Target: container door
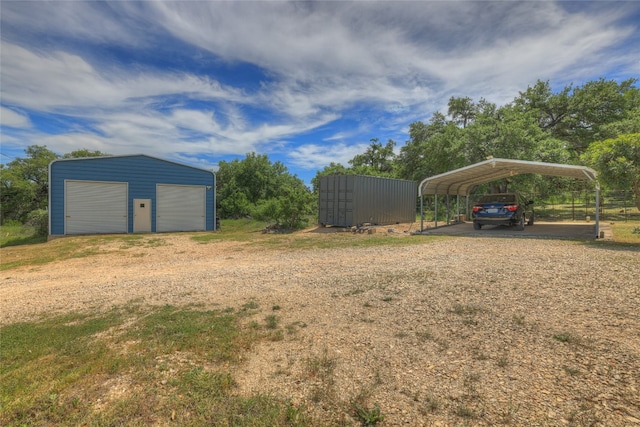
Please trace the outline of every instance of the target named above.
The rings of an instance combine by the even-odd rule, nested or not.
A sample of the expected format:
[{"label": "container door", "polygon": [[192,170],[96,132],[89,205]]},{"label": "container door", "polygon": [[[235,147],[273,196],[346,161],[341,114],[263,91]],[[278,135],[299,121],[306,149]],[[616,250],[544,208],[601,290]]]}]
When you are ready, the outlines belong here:
[{"label": "container door", "polygon": [[152,199],[133,199],[134,210],[134,214],[133,233],[149,233],[152,231],[151,226],[151,207]]}]

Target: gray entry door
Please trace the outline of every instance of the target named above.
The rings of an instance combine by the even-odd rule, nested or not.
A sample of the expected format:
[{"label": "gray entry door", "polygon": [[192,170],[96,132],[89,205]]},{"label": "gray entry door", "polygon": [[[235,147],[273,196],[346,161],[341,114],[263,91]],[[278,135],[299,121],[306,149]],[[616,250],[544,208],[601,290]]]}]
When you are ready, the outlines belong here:
[{"label": "gray entry door", "polygon": [[152,231],[151,222],[151,215],[152,199],[133,199],[134,209],[134,214],[133,233],[149,233]]}]

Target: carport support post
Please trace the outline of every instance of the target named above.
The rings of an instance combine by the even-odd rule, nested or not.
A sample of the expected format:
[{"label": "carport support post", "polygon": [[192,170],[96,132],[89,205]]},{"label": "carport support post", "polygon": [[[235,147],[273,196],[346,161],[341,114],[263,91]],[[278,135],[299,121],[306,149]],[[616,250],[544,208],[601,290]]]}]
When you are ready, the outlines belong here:
[{"label": "carport support post", "polygon": [[420,194],[420,218],[421,216],[420,225],[420,232],[422,233],[424,229],[423,227],[424,219],[423,196],[424,195]]},{"label": "carport support post", "polygon": [[465,211],[466,219],[467,220],[471,219],[471,215],[469,201],[469,196],[468,193],[465,197],[466,201],[466,207]]},{"label": "carport support post", "polygon": [[595,223],[596,239],[599,238],[599,214],[600,194],[600,187],[598,182],[596,182],[596,198],[595,196],[596,202],[595,200],[596,205],[595,218]]},{"label": "carport support post", "polygon": [[434,218],[434,228],[437,228],[438,218],[438,198],[436,193],[434,196],[435,203],[434,210],[435,217]]},{"label": "carport support post", "polygon": [[448,193],[447,192],[446,199],[446,225],[449,225],[450,221],[450,197]]}]

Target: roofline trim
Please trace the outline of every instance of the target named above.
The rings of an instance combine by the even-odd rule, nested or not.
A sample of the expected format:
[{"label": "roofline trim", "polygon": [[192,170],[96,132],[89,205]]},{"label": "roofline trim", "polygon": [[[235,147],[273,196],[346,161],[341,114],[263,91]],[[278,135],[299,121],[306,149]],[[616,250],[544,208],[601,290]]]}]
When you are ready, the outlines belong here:
[{"label": "roofline trim", "polygon": [[[452,175],[459,174],[468,170],[481,167],[489,164],[493,170],[497,166],[504,165],[508,166],[509,164],[526,166],[530,167],[553,168],[561,170],[582,171],[584,178],[580,178],[573,175],[565,175],[578,179],[583,179],[597,182],[597,171],[585,166],[519,160],[496,158],[491,158],[486,160],[454,170],[426,178],[420,182],[418,189],[419,197],[422,197],[429,188],[430,182]],[[480,184],[477,179],[467,177],[460,180],[446,183],[448,186],[446,194],[450,194],[449,189],[453,186],[457,186],[456,194],[460,194],[461,188],[466,187]],[[537,173],[535,172],[519,172],[516,170],[511,170],[509,176],[513,176],[525,173]],[[438,183],[432,194],[438,194]],[[539,172],[543,175],[548,175],[547,173]],[[490,182],[492,179],[482,182]]]},{"label": "roofline trim", "polygon": [[215,171],[197,167],[171,160],[164,159],[159,157],[139,153],[137,154],[116,155],[100,156],[95,156],[72,158],[61,158],[52,160],[49,164],[49,171],[52,165],[57,162],[72,161],[82,160],[103,159],[121,158],[130,157],[145,157],[181,166],[187,167],[201,171],[207,172],[213,174],[215,178],[216,174]]}]

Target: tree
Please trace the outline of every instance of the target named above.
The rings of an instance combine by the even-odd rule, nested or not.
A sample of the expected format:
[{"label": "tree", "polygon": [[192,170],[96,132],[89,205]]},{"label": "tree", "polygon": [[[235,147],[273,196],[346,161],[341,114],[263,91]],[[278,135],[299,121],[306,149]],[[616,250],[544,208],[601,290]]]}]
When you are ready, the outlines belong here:
[{"label": "tree", "polygon": [[343,175],[356,174],[353,168],[345,167],[343,164],[331,162],[328,166],[326,166],[321,170],[316,173],[315,177],[311,181],[313,189],[314,194],[318,193],[320,177],[324,176],[333,175]]},{"label": "tree", "polygon": [[570,85],[557,93],[552,92],[549,82],[538,81],[535,85],[520,93],[514,101],[514,106],[521,111],[531,113],[536,117],[539,126],[553,137],[567,142],[576,158],[583,153],[591,142],[618,136],[611,133],[617,128],[613,124],[623,122],[638,122],[635,114],[640,106],[640,91],[635,87],[636,79],[629,79],[620,83],[602,78],[577,87]]},{"label": "tree", "polygon": [[217,191],[218,199],[218,214],[223,218],[239,218],[249,216],[253,216],[257,218],[276,221],[282,225],[295,228],[302,226],[305,220],[312,210],[313,204],[313,198],[310,191],[298,177],[289,173],[287,168],[280,162],[271,163],[267,155],[259,155],[255,153],[250,153],[242,160],[236,159],[230,162],[220,162],[217,175],[218,187]]},{"label": "tree", "polygon": [[[28,218],[30,213],[37,210],[46,210],[48,203],[48,167],[51,161],[58,159],[59,155],[49,150],[46,146],[32,145],[25,149],[26,158],[17,158],[5,165],[0,165],[0,187],[1,191],[0,200],[1,204],[0,211],[2,223],[6,220],[14,220],[24,223]],[[98,151],[92,151],[81,149],[64,155],[63,158],[70,158],[100,156],[109,155]]]},{"label": "tree", "polygon": [[519,111],[532,114],[541,129],[550,132],[553,137],[563,137],[567,135],[565,123],[571,112],[571,104],[570,93],[573,87],[567,86],[558,93],[553,94],[549,81],[543,82],[538,80],[533,87],[528,87],[525,92],[520,92],[518,97],[514,100],[513,105]]},{"label": "tree", "polygon": [[76,150],[69,153],[63,155],[63,158],[76,158],[97,157],[101,157],[110,156],[109,154],[98,151],[100,150],[91,151],[87,149],[79,149],[81,150]]},{"label": "tree", "polygon": [[356,174],[379,176],[392,176],[395,155],[393,149],[396,143],[390,139],[384,147],[379,141],[377,137],[370,140],[370,144],[363,154],[359,154],[349,161]]},{"label": "tree", "polygon": [[409,131],[410,139],[401,149],[396,161],[398,165],[397,177],[405,179],[419,181],[427,177],[448,171],[462,166],[463,161],[463,153],[461,149],[463,142],[462,137],[464,130],[460,128],[453,121],[447,121],[443,114],[436,112],[427,124],[419,121],[411,124]]},{"label": "tree", "polygon": [[581,155],[591,142],[602,140],[602,134],[603,128],[610,124],[626,119],[630,111],[640,106],[640,95],[635,85],[636,79],[631,79],[618,83],[613,80],[606,80],[602,78],[596,81],[587,82],[584,86],[576,88],[572,93],[573,111],[571,125],[573,133],[570,139],[575,150]]},{"label": "tree", "polygon": [[621,135],[617,138],[609,139],[592,143],[582,157],[585,162],[597,170],[601,180],[610,187],[616,189],[632,189],[635,195],[636,206],[640,211],[640,133]]},{"label": "tree", "polygon": [[26,158],[17,158],[6,165],[0,165],[0,179],[2,192],[1,199],[2,222],[9,220],[25,221],[30,212],[39,209],[46,209],[48,202],[48,166],[50,162],[60,157],[44,146],[33,145],[25,148]]},{"label": "tree", "polygon": [[282,195],[269,199],[260,201],[253,211],[255,218],[269,221],[273,221],[283,226],[288,229],[294,229],[303,228],[308,222],[308,218],[313,212],[314,203],[315,199],[310,191],[305,186],[301,187],[292,183],[294,185],[287,185],[281,189]]},{"label": "tree", "polygon": [[456,124],[462,126],[462,128],[466,128],[469,123],[473,121],[477,113],[477,107],[469,97],[460,98],[450,97],[448,104],[448,114]]}]

